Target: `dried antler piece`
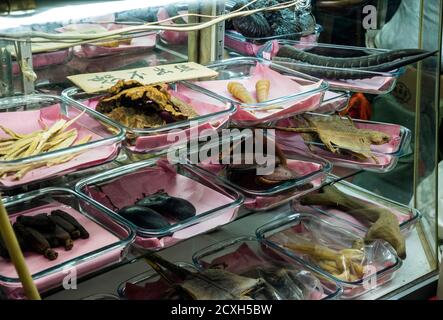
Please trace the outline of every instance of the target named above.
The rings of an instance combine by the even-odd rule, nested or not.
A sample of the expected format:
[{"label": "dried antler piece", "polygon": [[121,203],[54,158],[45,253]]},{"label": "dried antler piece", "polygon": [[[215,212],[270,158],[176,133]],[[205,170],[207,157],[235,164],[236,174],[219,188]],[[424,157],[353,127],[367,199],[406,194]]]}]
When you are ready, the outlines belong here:
[{"label": "dried antler piece", "polygon": [[256,91],[257,101],[259,102],[263,102],[268,100],[269,93],[270,89],[270,81],[265,79],[263,79],[257,81],[255,87],[256,87]]}]

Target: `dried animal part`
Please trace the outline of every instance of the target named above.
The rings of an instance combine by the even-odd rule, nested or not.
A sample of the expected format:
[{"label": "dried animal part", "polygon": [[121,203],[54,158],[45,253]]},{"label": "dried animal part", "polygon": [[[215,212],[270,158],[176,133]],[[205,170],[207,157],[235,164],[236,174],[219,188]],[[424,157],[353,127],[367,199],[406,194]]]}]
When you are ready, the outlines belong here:
[{"label": "dried animal part", "polygon": [[369,226],[365,239],[368,243],[378,239],[385,240],[394,248],[401,259],[406,259],[406,248],[405,239],[400,230],[398,219],[392,212],[384,208],[367,204],[351,196],[345,194],[332,186],[324,186],[319,194],[313,194],[303,197],[300,201],[302,205],[317,205],[326,206],[339,209],[351,215],[361,222]]},{"label": "dried animal part", "polygon": [[131,80],[126,81],[120,80],[114,86],[109,89],[109,95],[101,99],[95,109],[127,127],[136,129],[151,128],[162,126],[168,123],[189,119],[198,116],[197,112],[191,106],[177,98],[172,96],[164,85],[143,85],[137,81]]},{"label": "dried animal part", "polygon": [[[273,58],[273,61],[299,71],[307,73],[318,77],[322,77],[330,79],[360,79],[369,78],[374,76],[372,72],[388,72],[419,61],[434,55],[437,53],[418,49],[407,49],[395,50],[383,53],[351,58],[341,58],[329,57],[310,53],[285,44],[279,50],[276,57]],[[312,66],[327,67],[325,68],[312,68]],[[306,65],[300,63],[306,63]]]},{"label": "dried animal part", "polygon": [[85,239],[89,238],[89,234],[85,228],[73,217],[64,211],[62,210],[55,210],[50,213],[53,215],[54,215],[58,216],[71,224],[77,228],[77,229],[80,233],[80,238]]},{"label": "dried animal part", "polygon": [[284,246],[289,249],[306,256],[323,269],[341,280],[350,282],[359,280],[363,278],[365,274],[365,267],[363,264],[365,257],[364,251],[350,248],[338,251],[325,246],[314,243],[306,239],[298,239],[302,241],[296,243],[292,242],[286,243]]},{"label": "dried animal part", "polygon": [[13,226],[15,233],[18,233],[32,249],[34,252],[44,255],[47,259],[51,260],[55,260],[58,255],[55,251],[51,249],[51,247],[49,243],[43,235],[34,229],[25,226],[18,222],[16,222]]},{"label": "dried animal part", "polygon": [[256,91],[257,101],[261,103],[262,102],[267,101],[268,99],[270,88],[270,81],[266,79],[262,79],[257,81],[255,87],[256,87]]},{"label": "dried animal part", "polygon": [[227,271],[218,269],[209,269],[202,271],[192,272],[186,269],[176,265],[162,258],[156,254],[152,254],[145,258],[150,265],[166,282],[175,288],[178,293],[187,298],[198,300],[227,300],[252,299],[249,295],[262,286],[263,282],[259,279],[255,279],[237,275]]},{"label": "dried animal part", "polygon": [[240,83],[238,82],[232,81],[228,83],[227,88],[229,93],[234,97],[244,103],[251,104],[257,103],[257,102],[244,86]]}]

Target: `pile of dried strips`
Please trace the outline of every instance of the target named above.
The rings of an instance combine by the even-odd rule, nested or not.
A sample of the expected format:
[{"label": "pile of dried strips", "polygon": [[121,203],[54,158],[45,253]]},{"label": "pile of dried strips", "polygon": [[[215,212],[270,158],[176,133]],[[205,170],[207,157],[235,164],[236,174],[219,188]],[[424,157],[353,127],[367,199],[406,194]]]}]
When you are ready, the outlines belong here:
[{"label": "pile of dried strips", "polygon": [[[83,113],[69,121],[63,119],[56,122],[49,128],[45,126],[43,129],[27,134],[20,134],[12,130],[0,125],[0,129],[4,131],[9,137],[0,138],[0,161],[11,161],[26,158],[76,145],[84,144],[91,140],[92,136],[88,135],[77,141],[78,135],[77,129],[68,129],[77,119],[83,115]],[[75,157],[77,154],[64,155],[46,160],[30,163],[4,166],[0,168],[0,178],[4,178],[9,175],[14,175],[14,179],[20,179],[31,170],[44,166],[52,166],[69,161]]]}]

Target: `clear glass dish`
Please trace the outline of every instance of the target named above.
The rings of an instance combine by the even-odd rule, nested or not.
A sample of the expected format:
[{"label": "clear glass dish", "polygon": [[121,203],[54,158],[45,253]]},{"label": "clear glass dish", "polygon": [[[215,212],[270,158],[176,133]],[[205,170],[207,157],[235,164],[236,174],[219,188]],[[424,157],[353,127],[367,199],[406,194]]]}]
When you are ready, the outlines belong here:
[{"label": "clear glass dish", "polygon": [[[362,268],[363,274],[354,278],[343,278],[343,274],[350,275],[353,267],[345,267],[343,273],[338,275],[326,270],[324,266],[319,265],[324,260],[315,261],[307,252],[314,254],[321,251],[316,246],[318,245],[327,250],[333,250],[337,252],[347,249],[353,248],[356,243],[361,241],[364,236],[364,232],[349,225],[345,228],[342,224],[337,224],[306,213],[290,214],[290,215],[270,222],[257,229],[256,234],[259,239],[273,248],[329,277],[341,285],[344,289],[342,297],[346,299],[354,299],[392,280],[396,272],[401,267],[402,262],[396,254],[394,249],[387,242],[376,240],[371,244],[364,244],[363,259],[358,263]],[[289,249],[287,245],[315,247],[315,251],[310,250],[303,253]]]},{"label": "clear glass dish", "polygon": [[[228,165],[220,162],[219,155],[211,156],[203,160],[196,156],[201,156],[199,153],[191,150],[186,156],[185,161],[190,164],[190,169],[196,173],[201,174],[208,175],[216,177],[245,196],[244,208],[253,211],[263,211],[278,207],[292,200],[315,190],[321,187],[328,174],[332,169],[331,163],[315,155],[309,154],[304,154],[300,149],[299,152],[289,151],[283,151],[283,156],[286,158],[288,167],[299,174],[297,178],[266,188],[255,188],[230,181],[227,170]],[[231,142],[230,146],[238,145],[242,140],[249,144],[248,140],[253,138],[250,134],[243,132],[240,134],[231,136]],[[228,146],[224,141],[222,145],[217,145],[217,151],[222,150],[223,154]],[[209,144],[208,149],[212,149],[213,145]]]},{"label": "clear glass dish", "polygon": [[[298,114],[317,109],[323,102],[323,97],[328,88],[328,83],[319,79],[272,63],[263,59],[248,57],[238,57],[212,63],[206,66],[218,72],[218,77],[200,79],[193,81],[185,81],[188,85],[210,96],[234,105],[238,107],[237,112],[233,115],[232,120],[235,124],[250,126],[259,125]],[[263,78],[269,78],[271,84],[269,100],[259,103],[250,104],[242,103],[231,96],[227,89],[227,85],[229,81],[233,81],[240,82],[247,87],[253,86],[252,82],[258,77]],[[288,82],[288,78],[292,80]]]},{"label": "clear glass dish", "polygon": [[263,48],[266,42],[271,40],[289,38],[300,41],[312,44],[317,42],[321,32],[323,29],[320,25],[316,25],[313,33],[309,32],[301,32],[285,35],[267,37],[257,38],[245,37],[240,33],[233,30],[226,30],[224,40],[225,48],[231,50],[244,56],[256,56]]},{"label": "clear glass dish", "polygon": [[[289,68],[297,70],[297,68],[306,72],[305,64],[296,62],[287,62],[279,61],[274,58],[281,46],[286,45],[297,47],[295,48],[318,54],[334,57],[352,57],[386,52],[388,50],[349,46],[334,45],[318,43],[306,43],[299,41],[278,39],[268,42],[259,53],[258,56]],[[361,74],[367,74],[367,79],[326,79],[331,89],[335,90],[344,91],[359,92],[371,94],[385,94],[391,92],[395,87],[398,77],[404,72],[404,68],[387,72],[378,72],[366,71]],[[329,71],[340,70],[353,71],[353,69],[340,69],[328,67],[312,66],[312,71],[311,75],[318,76],[318,71]]]},{"label": "clear glass dish", "polygon": [[[422,215],[419,210],[407,206],[376,194],[349,182],[343,180],[334,183],[334,186],[342,192],[359,200],[363,203],[369,204],[378,207],[387,209],[398,217],[400,229],[404,235],[408,235],[410,231],[414,229],[418,221],[421,219]],[[342,221],[347,224],[351,224],[356,228],[364,229],[366,233],[367,228],[361,223],[346,212],[336,209],[329,208],[321,206],[302,206],[296,199],[292,204],[293,209],[297,212],[304,212],[316,214],[321,214],[323,219],[329,221],[337,223],[337,222]],[[339,178],[330,174],[326,182],[332,182]]]},{"label": "clear glass dish", "polygon": [[95,294],[83,298],[80,300],[121,300],[118,296],[111,294]]},{"label": "clear glass dish", "polygon": [[[341,288],[336,282],[329,279],[313,270],[308,270],[305,266],[290,259],[252,237],[240,237],[233,239],[229,239],[204,248],[193,254],[193,262],[199,269],[220,268],[238,275],[248,276],[249,273],[256,271],[268,282],[268,288],[270,295],[265,298],[272,300],[328,300],[337,298],[341,293]],[[284,270],[284,275],[280,278],[274,279],[279,270]],[[263,299],[260,291],[255,299],[259,300]]]},{"label": "clear glass dish", "polygon": [[[186,164],[171,164],[165,159],[155,158],[131,164],[110,170],[84,179],[78,182],[75,188],[79,193],[88,198],[98,206],[112,219],[123,219],[136,231],[137,236],[134,244],[143,249],[156,250],[167,247],[191,237],[203,233],[234,220],[237,216],[239,208],[244,201],[243,196],[215,176],[195,172]],[[177,220],[168,219],[170,225],[157,229],[149,229],[140,227],[120,216],[116,211],[125,206],[132,205],[139,199],[147,195],[154,193],[162,189],[170,195],[187,200],[193,204],[196,209],[196,215],[184,220]]]},{"label": "clear glass dish", "polygon": [[[30,133],[41,129],[41,123],[49,126],[59,119],[70,120],[80,116],[70,128],[77,129],[79,136],[91,135],[92,139],[89,142],[31,156],[24,157],[13,160],[0,160],[0,171],[8,169],[22,168],[26,165],[33,165],[61,157],[76,154],[80,154],[69,161],[49,167],[40,167],[31,170],[19,180],[14,179],[11,175],[0,178],[0,189],[8,189],[77,171],[111,161],[117,157],[126,132],[116,124],[95,111],[85,108],[80,104],[74,101],[68,101],[58,96],[38,94],[23,96],[16,96],[0,99],[0,124],[20,134]],[[0,130],[0,137],[7,137],[6,133]],[[112,128],[112,133],[108,128]]]},{"label": "clear glass dish", "polygon": [[[160,300],[164,298],[167,290],[172,287],[164,280],[152,269],[149,270],[141,273],[123,282],[118,286],[117,291],[119,297],[123,299],[127,299],[131,300],[131,297],[128,297],[126,293],[126,288],[128,284],[135,285],[140,287],[144,287],[142,290],[151,294],[151,296],[136,297],[140,300]],[[177,262],[176,264],[181,267],[193,272],[199,271],[191,264],[182,262]]]},{"label": "clear glass dish", "polygon": [[[201,115],[192,119],[174,122],[156,128],[136,129],[127,127],[119,123],[119,126],[125,129],[127,134],[127,138],[124,144],[125,149],[134,154],[156,153],[165,149],[176,143],[174,139],[168,139],[170,133],[173,133],[181,129],[187,138],[192,128],[199,131],[204,130],[213,130],[215,132],[228,125],[231,116],[236,110],[236,106],[219,99],[206,95],[200,91],[192,88],[185,83],[169,83],[171,95],[172,94],[183,99],[190,104],[198,107]],[[94,110],[99,100],[105,94],[86,94],[78,88],[74,87],[66,89],[62,92],[62,96],[71,101],[75,101],[81,104],[87,109]],[[181,143],[185,144],[188,139],[183,139]],[[109,118],[102,114],[103,117]]]},{"label": "clear glass dish", "polygon": [[[64,279],[75,270],[77,278],[121,261],[125,256],[128,245],[134,240],[135,234],[131,228],[121,219],[110,219],[100,208],[87,198],[70,189],[51,187],[3,199],[5,206],[12,222],[20,215],[32,215],[44,212],[48,213],[56,209],[62,209],[77,219],[91,235],[88,239],[75,239],[73,250],[65,251],[62,247],[53,249],[59,253],[57,259],[51,261],[40,255],[30,252],[24,253],[29,270],[39,291],[43,292],[62,285]],[[21,282],[18,277],[14,267],[10,261],[0,258],[0,286],[10,299],[21,299],[25,298]]]}]

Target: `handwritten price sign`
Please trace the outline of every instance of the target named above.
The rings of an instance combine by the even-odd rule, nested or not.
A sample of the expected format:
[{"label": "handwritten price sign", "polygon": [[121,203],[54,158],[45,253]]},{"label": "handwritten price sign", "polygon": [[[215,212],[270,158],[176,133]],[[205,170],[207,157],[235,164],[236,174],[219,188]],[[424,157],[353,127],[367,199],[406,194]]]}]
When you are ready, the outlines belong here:
[{"label": "handwritten price sign", "polygon": [[107,72],[84,74],[82,74],[66,77],[76,85],[88,93],[93,93],[107,90],[119,80],[136,80],[143,84],[151,84],[165,82],[170,82],[217,76],[218,72],[193,62],[187,62],[185,63],[173,64],[150,67]]}]

